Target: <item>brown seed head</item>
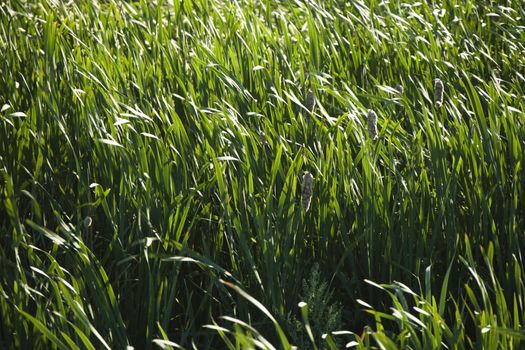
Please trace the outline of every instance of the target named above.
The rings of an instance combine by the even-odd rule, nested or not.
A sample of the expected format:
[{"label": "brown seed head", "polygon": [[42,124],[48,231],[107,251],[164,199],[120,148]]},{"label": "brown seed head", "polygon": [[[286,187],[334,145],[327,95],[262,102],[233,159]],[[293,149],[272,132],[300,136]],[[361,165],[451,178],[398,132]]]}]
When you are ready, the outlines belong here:
[{"label": "brown seed head", "polygon": [[435,79],[434,86],[434,101],[437,107],[440,107],[443,103],[444,84],[443,83],[440,79]]},{"label": "brown seed head", "polygon": [[83,219],[83,224],[85,228],[87,228],[91,226],[92,222],[92,218],[90,216],[86,216],[84,220]]},{"label": "brown seed head", "polygon": [[309,89],[307,93],[306,99],[305,102],[305,106],[310,113],[314,111],[313,110],[316,104],[316,96],[314,92],[310,89]]},{"label": "brown seed head", "polygon": [[306,213],[308,211],[310,206],[312,197],[313,189],[313,179],[314,181],[313,175],[309,172],[308,171],[303,175],[302,192],[302,205]]},{"label": "brown seed head", "polygon": [[374,140],[378,137],[377,122],[377,115],[374,110],[370,109],[368,113],[367,124],[368,132],[370,137]]}]

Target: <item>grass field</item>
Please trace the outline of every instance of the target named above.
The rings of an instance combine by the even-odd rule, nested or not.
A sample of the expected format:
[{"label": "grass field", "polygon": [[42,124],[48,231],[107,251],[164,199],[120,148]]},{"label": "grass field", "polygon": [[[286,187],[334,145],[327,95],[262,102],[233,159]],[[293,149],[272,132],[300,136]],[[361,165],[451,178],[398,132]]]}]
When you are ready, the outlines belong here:
[{"label": "grass field", "polygon": [[384,349],[519,349],[525,347],[525,126],[525,4],[520,0],[393,0],[223,1],[219,0],[123,1],[4,0],[0,6],[0,349],[293,349],[379,348]]}]

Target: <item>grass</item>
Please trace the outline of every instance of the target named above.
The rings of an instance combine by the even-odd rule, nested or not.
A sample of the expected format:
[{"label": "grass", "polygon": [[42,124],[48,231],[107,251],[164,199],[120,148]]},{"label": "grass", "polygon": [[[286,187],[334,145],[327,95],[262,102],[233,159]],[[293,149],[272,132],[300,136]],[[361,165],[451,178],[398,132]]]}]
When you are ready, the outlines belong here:
[{"label": "grass", "polygon": [[[261,349],[414,348],[519,349],[525,342],[525,270],[522,252],[525,248],[525,177],[523,170],[525,131],[525,12],[519,1],[303,1],[79,1],[75,2],[6,0],[0,8],[0,348],[59,349],[137,348]],[[312,194],[307,206],[302,205],[305,187]],[[307,172],[313,176],[313,185],[302,185]]]}]

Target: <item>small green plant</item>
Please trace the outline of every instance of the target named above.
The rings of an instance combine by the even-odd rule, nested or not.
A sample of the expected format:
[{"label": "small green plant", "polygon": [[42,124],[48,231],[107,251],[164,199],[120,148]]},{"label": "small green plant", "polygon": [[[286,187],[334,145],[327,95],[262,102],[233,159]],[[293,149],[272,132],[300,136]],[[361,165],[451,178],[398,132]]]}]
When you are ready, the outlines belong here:
[{"label": "small green plant", "polygon": [[[329,334],[342,328],[342,305],[338,302],[333,300],[333,292],[330,290],[329,285],[321,275],[318,263],[314,263],[309,275],[303,282],[302,287],[301,301],[306,304],[308,315],[308,319],[309,325],[312,331],[313,341],[318,348],[322,348],[324,334]],[[298,310],[296,315],[291,313],[287,315],[286,320],[287,327],[294,345],[297,345],[299,349],[307,349],[312,347],[312,343],[305,326],[305,321],[300,314],[300,310]]]}]

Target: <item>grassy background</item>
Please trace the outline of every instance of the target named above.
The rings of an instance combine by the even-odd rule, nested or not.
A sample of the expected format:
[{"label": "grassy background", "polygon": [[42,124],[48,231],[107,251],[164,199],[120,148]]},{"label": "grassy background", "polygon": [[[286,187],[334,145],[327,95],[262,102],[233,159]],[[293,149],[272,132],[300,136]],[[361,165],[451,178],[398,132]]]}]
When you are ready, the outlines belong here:
[{"label": "grassy background", "polygon": [[[63,349],[126,348],[291,348],[338,348],[347,345],[362,348],[519,348],[525,339],[525,271],[522,253],[525,248],[524,106],[525,97],[525,11],[520,1],[302,1],[77,1],[9,1],[0,3],[0,260],[0,348]],[[310,210],[301,208],[302,176],[307,170],[315,177]],[[379,136],[375,141],[367,133],[368,110],[376,111]],[[443,106],[434,102],[434,79],[444,82]],[[318,102],[312,114],[304,106],[308,89],[315,93]]]}]

